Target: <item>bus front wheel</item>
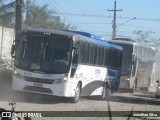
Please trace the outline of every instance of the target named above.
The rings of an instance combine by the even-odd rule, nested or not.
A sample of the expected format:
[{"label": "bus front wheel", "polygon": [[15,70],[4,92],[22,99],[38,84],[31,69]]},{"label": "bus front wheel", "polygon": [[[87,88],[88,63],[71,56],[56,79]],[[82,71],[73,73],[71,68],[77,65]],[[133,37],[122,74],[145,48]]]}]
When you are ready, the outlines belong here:
[{"label": "bus front wheel", "polygon": [[81,90],[81,89],[79,82],[75,90],[75,94],[74,97],[70,98],[70,101],[73,103],[77,103],[79,101]]},{"label": "bus front wheel", "polygon": [[133,85],[133,88],[131,89],[131,93],[134,93],[136,90],[136,81]]}]

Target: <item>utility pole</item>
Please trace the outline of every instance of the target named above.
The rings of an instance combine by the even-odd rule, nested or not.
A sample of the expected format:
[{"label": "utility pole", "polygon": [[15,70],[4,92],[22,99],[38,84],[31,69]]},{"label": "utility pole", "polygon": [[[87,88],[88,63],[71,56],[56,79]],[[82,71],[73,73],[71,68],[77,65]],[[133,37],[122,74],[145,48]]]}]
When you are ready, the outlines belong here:
[{"label": "utility pole", "polygon": [[17,50],[18,42],[19,44],[18,38],[22,29],[22,0],[16,0],[16,14],[15,18],[16,16],[15,25],[15,47]]},{"label": "utility pole", "polygon": [[116,7],[116,2],[115,0],[114,6],[114,10],[107,10],[110,11],[114,12],[114,16],[112,28],[113,28],[112,39],[113,40],[116,36],[116,12],[118,11],[122,11],[122,8],[121,10],[117,10]]},{"label": "utility pole", "polygon": [[27,0],[26,2],[27,6],[26,17],[26,22],[27,24],[25,25],[28,25],[29,15],[29,8],[30,0]]}]

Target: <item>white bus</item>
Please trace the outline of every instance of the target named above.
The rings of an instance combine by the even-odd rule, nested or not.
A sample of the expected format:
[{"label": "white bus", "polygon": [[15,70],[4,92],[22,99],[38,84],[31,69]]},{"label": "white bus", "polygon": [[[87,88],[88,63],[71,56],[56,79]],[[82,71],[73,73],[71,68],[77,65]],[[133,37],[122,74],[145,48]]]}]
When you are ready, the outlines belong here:
[{"label": "white bus", "polygon": [[[11,55],[15,58],[14,63],[15,67],[14,72],[12,79],[12,88],[15,90],[44,94],[59,96],[68,97],[74,103],[78,102],[80,96],[85,96],[100,95],[103,100],[109,91],[114,91],[118,90],[119,83],[120,77],[121,61],[122,55],[122,48],[116,45],[113,45],[105,41],[91,38],[78,34],[72,32],[52,30],[48,29],[31,29],[31,28],[23,31],[20,36],[17,50],[13,55],[14,51],[15,45],[12,46],[12,50]],[[87,34],[93,37],[90,33],[85,33]]]},{"label": "white bus", "polygon": [[155,55],[156,51],[155,48],[147,46],[141,43],[139,43],[131,39],[125,38],[117,38],[114,40],[107,41],[109,42],[120,46],[123,48],[122,59],[122,69],[121,74],[122,74],[119,88],[122,90],[123,89],[128,89],[132,92],[135,92],[135,90],[149,90],[150,87],[154,84],[155,80]]}]

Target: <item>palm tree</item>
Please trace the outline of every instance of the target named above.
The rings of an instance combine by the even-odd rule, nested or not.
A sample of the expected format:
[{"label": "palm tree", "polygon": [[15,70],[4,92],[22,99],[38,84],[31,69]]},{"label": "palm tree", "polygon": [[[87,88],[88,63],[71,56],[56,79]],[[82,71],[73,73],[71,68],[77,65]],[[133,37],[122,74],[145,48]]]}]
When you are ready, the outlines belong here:
[{"label": "palm tree", "polygon": [[4,4],[4,0],[0,0],[0,25],[3,26],[9,27],[13,27],[14,18],[15,14],[15,10],[14,5],[15,2],[10,3],[6,5]]},{"label": "palm tree", "polygon": [[56,14],[57,13],[53,11],[48,9],[48,5],[38,6],[36,4],[28,2],[27,7],[27,11],[25,23],[25,26],[34,27],[49,28],[58,29],[62,29],[77,28],[74,26],[70,25],[66,25],[64,20],[63,22],[60,17]]}]

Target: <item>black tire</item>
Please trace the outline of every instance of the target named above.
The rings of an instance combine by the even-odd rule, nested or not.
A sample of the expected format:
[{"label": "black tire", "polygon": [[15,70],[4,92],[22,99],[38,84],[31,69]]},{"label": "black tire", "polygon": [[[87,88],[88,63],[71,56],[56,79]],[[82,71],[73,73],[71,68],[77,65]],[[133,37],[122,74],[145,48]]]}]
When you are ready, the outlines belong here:
[{"label": "black tire", "polygon": [[107,88],[105,84],[103,87],[103,89],[101,97],[102,100],[105,100],[107,92],[106,93]]},{"label": "black tire", "polygon": [[101,97],[102,100],[108,99],[111,93],[111,92],[107,84],[106,83],[103,87],[103,89]]},{"label": "black tire", "polygon": [[77,103],[79,101],[81,90],[81,89],[79,82],[75,90],[75,94],[73,98],[72,96],[70,99],[71,103]]},{"label": "black tire", "polygon": [[136,91],[136,83],[134,83],[132,89],[130,90],[132,94],[133,93]]}]

